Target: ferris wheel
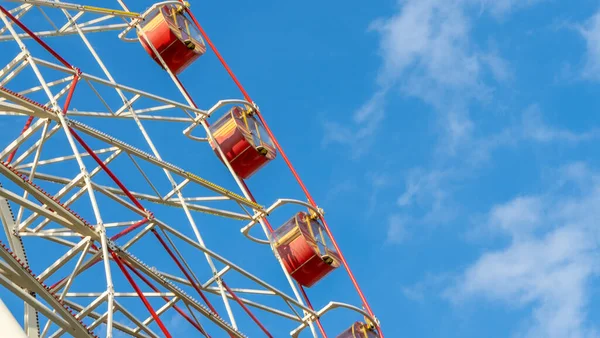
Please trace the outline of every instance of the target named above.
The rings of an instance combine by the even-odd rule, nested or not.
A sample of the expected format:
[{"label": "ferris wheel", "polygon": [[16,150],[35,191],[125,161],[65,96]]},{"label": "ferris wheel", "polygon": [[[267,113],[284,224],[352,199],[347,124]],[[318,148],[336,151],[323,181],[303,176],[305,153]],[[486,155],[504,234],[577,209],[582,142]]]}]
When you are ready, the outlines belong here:
[{"label": "ferris wheel", "polygon": [[[0,237],[0,337],[282,337],[384,337],[379,324],[324,218],[324,212],[316,204],[259,110],[191,11],[190,4],[179,0],[153,3],[114,1],[94,1],[0,0],[0,221],[5,232]],[[216,58],[241,92],[241,98],[220,97],[216,102],[201,102],[189,93],[184,75],[196,72],[208,57]],[[280,161],[288,167],[304,194],[301,198],[278,197],[270,201],[256,201],[249,187],[260,185],[252,181]],[[327,298],[328,278],[346,272],[354,294],[346,298],[354,302]],[[14,310],[15,299],[22,305],[24,318]],[[266,189],[277,197],[277,183]],[[136,55],[128,64],[123,54]],[[319,301],[308,298],[314,289]]]}]

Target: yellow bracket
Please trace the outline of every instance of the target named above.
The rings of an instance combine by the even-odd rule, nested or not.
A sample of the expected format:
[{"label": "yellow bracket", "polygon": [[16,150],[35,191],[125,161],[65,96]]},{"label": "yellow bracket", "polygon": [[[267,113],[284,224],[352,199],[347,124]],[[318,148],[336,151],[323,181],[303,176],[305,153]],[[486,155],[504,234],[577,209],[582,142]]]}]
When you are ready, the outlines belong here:
[{"label": "yellow bracket", "polygon": [[84,5],[82,7],[84,11],[89,12],[104,14],[115,15],[129,17],[134,18],[139,17],[142,15],[139,13],[126,11],[111,9]]},{"label": "yellow bracket", "polygon": [[315,221],[319,219],[320,219],[321,216],[325,214],[324,213],[323,209],[319,208],[317,208],[319,212],[320,213],[316,213],[314,210],[310,209],[307,211],[309,211],[310,219]]},{"label": "yellow bracket", "polygon": [[177,6],[177,14],[183,14],[186,9],[189,8],[190,8],[190,3],[186,1],[184,1],[182,5]]},{"label": "yellow bracket", "polygon": [[255,111],[253,107],[248,107],[244,109],[243,108],[242,114],[245,116],[251,116],[255,114]]},{"label": "yellow bracket", "polygon": [[375,329],[375,325],[374,324],[369,318],[365,316],[364,318],[365,320],[366,328],[371,331],[373,331]]},{"label": "yellow bracket", "polygon": [[196,175],[190,172],[182,172],[190,180],[216,192],[220,193],[225,196],[229,197],[234,200],[250,207],[254,209],[259,211],[263,211],[264,209],[262,206],[235,193],[219,186]]}]

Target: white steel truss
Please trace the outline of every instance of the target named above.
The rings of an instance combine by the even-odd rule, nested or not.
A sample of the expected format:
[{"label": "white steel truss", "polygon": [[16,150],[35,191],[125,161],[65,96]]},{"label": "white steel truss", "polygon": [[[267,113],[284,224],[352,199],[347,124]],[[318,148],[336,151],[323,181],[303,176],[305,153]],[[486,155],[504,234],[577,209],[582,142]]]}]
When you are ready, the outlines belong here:
[{"label": "white steel truss", "polygon": [[[130,35],[135,31],[145,37],[139,26],[148,10],[133,13],[121,0],[117,0],[114,9],[47,0],[0,0],[0,64],[7,64],[0,71],[0,184],[0,220],[6,235],[0,248],[0,284],[25,303],[24,331],[28,337],[91,336],[98,334],[113,337],[116,331],[135,337],[163,337],[169,316],[175,315],[201,334],[225,334],[244,338],[247,326],[240,323],[241,313],[251,311],[259,317],[267,315],[277,335],[284,333],[296,337],[306,328],[317,338],[315,322],[332,309],[345,308],[378,322],[362,309],[344,303],[330,302],[318,311],[306,304],[271,243],[265,220],[278,207],[288,204],[320,211],[301,201],[281,199],[267,209],[255,202],[244,184],[225,159],[226,168],[234,179],[227,188],[203,177],[202,170],[183,168],[174,163],[177,159],[161,146],[165,139],[182,136],[195,141],[213,140],[207,121],[212,115],[234,104],[254,105],[242,100],[221,100],[208,109],[199,109],[161,57],[163,78],[185,101],[136,88],[117,81],[92,43],[92,36],[108,36],[110,46],[138,40]],[[207,228],[217,220],[242,229],[241,240],[258,252],[268,245],[273,267],[282,272],[287,282],[275,285],[241,267],[212,248],[237,244],[228,237],[206,236]],[[49,42],[61,40],[82,43],[87,54],[68,61],[41,42],[40,38]],[[264,237],[248,234],[254,225],[261,225]],[[207,134],[201,137],[190,135],[199,126]],[[225,160],[224,152],[217,146],[216,154]],[[156,134],[156,125],[162,126],[161,134]]]}]

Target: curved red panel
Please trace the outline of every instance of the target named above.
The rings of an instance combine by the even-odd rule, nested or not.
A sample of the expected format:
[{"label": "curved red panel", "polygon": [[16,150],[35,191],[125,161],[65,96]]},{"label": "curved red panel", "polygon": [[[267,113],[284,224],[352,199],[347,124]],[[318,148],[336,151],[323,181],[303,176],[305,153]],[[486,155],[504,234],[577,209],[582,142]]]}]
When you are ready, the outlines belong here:
[{"label": "curved red panel", "polygon": [[306,287],[310,287],[327,275],[330,272],[336,268],[324,262],[322,258],[306,240],[302,235],[286,245],[282,245],[278,247],[278,251],[288,272],[299,284]]},{"label": "curved red panel", "polygon": [[[220,124],[211,131],[215,134],[215,139],[221,148],[236,174],[241,178],[246,179],[250,177],[271,160],[273,156],[267,156],[260,154],[253,145],[249,142],[241,128],[237,123],[231,112],[224,116],[230,120]],[[217,149],[212,144],[214,152],[218,155]]]},{"label": "curved red panel", "polygon": [[[143,30],[149,41],[155,48],[167,65],[170,70],[175,74],[179,74],[192,63],[203,54],[205,50],[205,45],[197,46],[193,49],[188,48],[181,38],[181,32],[174,24],[170,24],[167,20],[162,9],[158,13],[143,26]],[[150,56],[162,67],[159,59],[152,50],[146,40],[140,35],[140,41],[143,47]]]},{"label": "curved red panel", "polygon": [[[275,236],[276,240],[284,240],[277,245],[277,250],[288,273],[301,285],[305,287],[310,287],[316,283],[337,267],[337,263],[328,264],[323,259],[317,248],[305,220],[307,216],[301,211],[281,227],[275,231]],[[337,261],[337,255],[333,252],[329,252],[334,260]],[[294,238],[291,240],[285,240],[286,237]]]}]

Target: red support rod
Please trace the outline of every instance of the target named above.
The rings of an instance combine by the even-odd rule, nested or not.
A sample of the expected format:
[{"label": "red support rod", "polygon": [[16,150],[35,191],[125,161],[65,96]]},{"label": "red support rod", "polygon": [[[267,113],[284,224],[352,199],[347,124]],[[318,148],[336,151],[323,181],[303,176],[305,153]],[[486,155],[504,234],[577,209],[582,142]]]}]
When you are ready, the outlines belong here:
[{"label": "red support rod", "polygon": [[[176,305],[173,305],[173,308],[193,326],[201,333],[206,337],[210,338],[210,335],[207,334],[200,324],[195,322],[182,310]],[[139,272],[134,268],[130,266],[128,262],[124,262],[128,268],[132,271],[149,286],[152,290],[156,292],[160,292],[158,288],[157,288],[146,278]],[[50,288],[52,290],[60,283],[66,279],[66,277],[53,284]],[[93,262],[91,266],[86,269],[88,269],[102,260],[102,258],[98,258]],[[170,301],[168,297],[163,296],[162,298],[167,302]],[[91,246],[98,250],[97,246],[93,244]]]},{"label": "red support rod", "polygon": [[111,237],[110,240],[115,241],[120,238],[124,236],[147,223],[149,219],[145,218],[128,227],[127,228]]},{"label": "red support rod", "polygon": [[140,210],[145,211],[144,207],[140,203],[123,184],[113,173],[103,162],[95,153],[72,128],[69,128],[72,134],[80,144],[86,151],[97,163],[110,177],[128,197]]},{"label": "red support rod", "polygon": [[[303,286],[301,285],[299,285],[300,289],[302,293],[303,297],[307,303],[308,307],[312,310],[314,311],[314,309],[307,295]],[[325,332],[320,320],[320,318],[317,318],[316,321],[319,329],[324,338],[327,338],[327,334]]]},{"label": "red support rod", "polygon": [[[63,108],[63,114],[65,114],[72,99],[73,94],[76,86],[78,82],[78,77],[79,76],[75,75],[73,80],[65,102],[65,104]],[[32,121],[34,120],[34,116],[30,116],[26,122],[24,127],[22,131],[21,130],[21,135],[27,131],[31,125]],[[8,158],[6,163],[11,163],[18,150],[19,147],[16,147],[11,153]]]},{"label": "red support rod", "polygon": [[[140,210],[145,211],[144,207],[139,202],[124,185],[114,174],[103,162],[97,155],[77,133],[73,129],[69,127],[70,132],[85,150],[110,177],[119,187],[126,195]],[[74,78],[70,89],[63,107],[63,115],[66,115],[76,87],[79,78],[78,74]],[[76,69],[77,73],[79,74],[79,69]],[[42,44],[44,42],[40,40]]]},{"label": "red support rod", "polygon": [[[237,78],[229,66],[210,39],[191,11],[186,6],[186,11],[202,35],[205,40],[237,86],[247,101],[253,103],[252,99]],[[298,183],[304,192],[308,201],[312,206],[317,207],[315,202],[302,180],[270,129],[259,110],[257,108],[256,114],[263,125],[267,133],[271,139]],[[334,238],[332,233],[323,216],[320,217],[328,235],[330,238],[334,247],[338,253],[341,261],[351,280],[367,312],[370,316],[374,317],[374,314],[362,290],[359,285],[343,254]],[[379,336],[384,337],[379,326]]]},{"label": "red support rod", "polygon": [[[50,287],[51,290],[55,289],[58,285],[64,281],[68,276],[61,279],[52,285]],[[102,261],[102,257],[98,257],[95,261],[92,262],[90,266],[84,269],[85,270],[89,269],[99,262]],[[99,249],[96,245],[92,243],[91,247],[94,249],[99,251]],[[83,270],[79,270],[82,272],[83,272]]]},{"label": "red support rod", "polygon": [[8,17],[18,26],[24,31],[33,39],[51,54],[60,62],[66,67],[72,68],[72,65],[70,64],[55,51],[48,45],[36,35],[18,19],[15,17],[7,10],[2,6],[0,6],[0,11]]},{"label": "red support rod", "polygon": [[[140,210],[145,210],[139,202],[130,192],[100,159],[95,153],[79,136],[71,127],[69,129],[73,135],[78,141],[102,168]],[[74,67],[63,58],[26,26],[2,6],[0,6],[0,11],[7,16],[33,39],[56,58],[59,61],[65,66],[69,68],[74,68]],[[74,76],[72,84],[63,107],[63,115],[66,115],[77,84],[78,83],[80,70],[79,69],[75,69],[77,74]]]},{"label": "red support rod", "polygon": [[[243,179],[240,179],[241,182],[243,186],[246,190],[247,191],[251,201],[256,203],[256,199],[254,197],[252,193],[248,187],[246,183]],[[265,223],[270,232],[273,233],[274,231],[274,230],[267,218],[264,218]]]},{"label": "red support rod", "polygon": [[[173,305],[173,308],[193,326],[204,335],[209,338],[211,336],[207,334],[200,324],[195,322],[182,310],[176,305]],[[142,274],[138,270],[131,266],[128,262],[124,262],[128,268],[150,287],[154,292],[160,292],[160,290],[155,286]],[[167,298],[169,297],[164,296],[160,297],[167,302],[171,301]]]},{"label": "red support rod", "polygon": [[73,80],[69,89],[62,111],[63,115],[66,115],[71,102],[76,87],[78,83],[79,79],[80,72],[79,69],[76,69],[77,74],[73,76]]},{"label": "red support rod", "polygon": [[[95,153],[79,136],[72,128],[69,128],[72,134],[88,153],[113,180],[130,199],[140,210],[145,210],[136,198],[131,193],[99,158]],[[67,68],[75,68],[20,21],[2,6],[0,6],[0,11],[8,17],[34,40],[45,49]],[[170,338],[171,336],[160,319],[156,314],[131,277],[124,268],[118,257],[111,250],[111,254],[125,275],[147,307],[150,311],[165,335]],[[75,75],[70,89],[63,107],[63,114],[66,115],[76,87],[78,82],[80,73],[79,69],[75,69],[77,74]],[[195,323],[178,307],[174,305],[174,308],[205,336],[211,338],[200,325]],[[144,219],[133,226],[114,236],[114,239],[121,237],[138,227],[146,223],[148,220]],[[28,129],[31,122],[28,120],[23,132]],[[16,149],[11,155],[8,163],[12,160],[16,151]],[[138,275],[144,279],[146,283],[150,282],[142,276]],[[102,259],[98,259],[92,264],[95,264]],[[53,289],[60,281],[50,288]],[[136,270],[130,267],[133,271],[137,274]],[[169,298],[163,297],[167,302]],[[33,120],[32,116],[29,120]]]},{"label": "red support rod", "polygon": [[[208,37],[208,36],[191,11],[188,7],[185,7],[187,13],[190,17],[199,30],[201,34],[209,45],[217,57],[224,66],[226,70],[229,74],[232,79],[236,84],[248,102],[252,102],[248,94],[237,78],[228,66],[226,62],[218,51],[216,47]],[[185,2],[182,0],[178,0],[183,4]]]},{"label": "red support rod", "polygon": [[[141,204],[124,185],[104,163],[79,135],[71,128],[69,129],[75,138],[86,151],[109,176],[140,210],[145,210]],[[111,252],[115,260],[129,281],[136,290],[136,291],[159,325],[161,329],[169,338],[171,337],[163,323],[160,320],[135,283],[131,277],[123,267],[119,259],[115,254]],[[143,225],[149,221],[146,218],[115,235],[110,239],[113,240],[118,239]],[[68,94],[63,110],[63,114],[66,114],[77,83],[78,77],[76,76]],[[209,337],[202,327],[193,322],[182,310],[175,306],[176,310],[183,316],[203,334],[207,337]],[[212,308],[212,305],[206,300],[208,305]],[[96,264],[99,260],[93,263]]]},{"label": "red support rod", "polygon": [[164,324],[152,307],[137,284],[135,282],[129,273],[125,268],[119,257],[111,250],[111,255],[131,285],[135,290],[138,295],[142,300],[144,304],[160,328],[163,333],[168,338],[173,338],[169,332],[164,325]]},{"label": "red support rod", "polygon": [[154,228],[150,231],[152,231],[155,236],[173,260],[189,281],[200,296],[205,302],[209,308],[212,312],[218,315],[219,314],[196,283],[192,279],[186,270],[175,256],[173,252],[162,238]]},{"label": "red support rod", "polygon": [[251,318],[261,329],[269,338],[274,338],[264,326],[254,315],[235,293],[230,289],[224,281],[222,281],[222,284],[225,288],[245,311]]}]

